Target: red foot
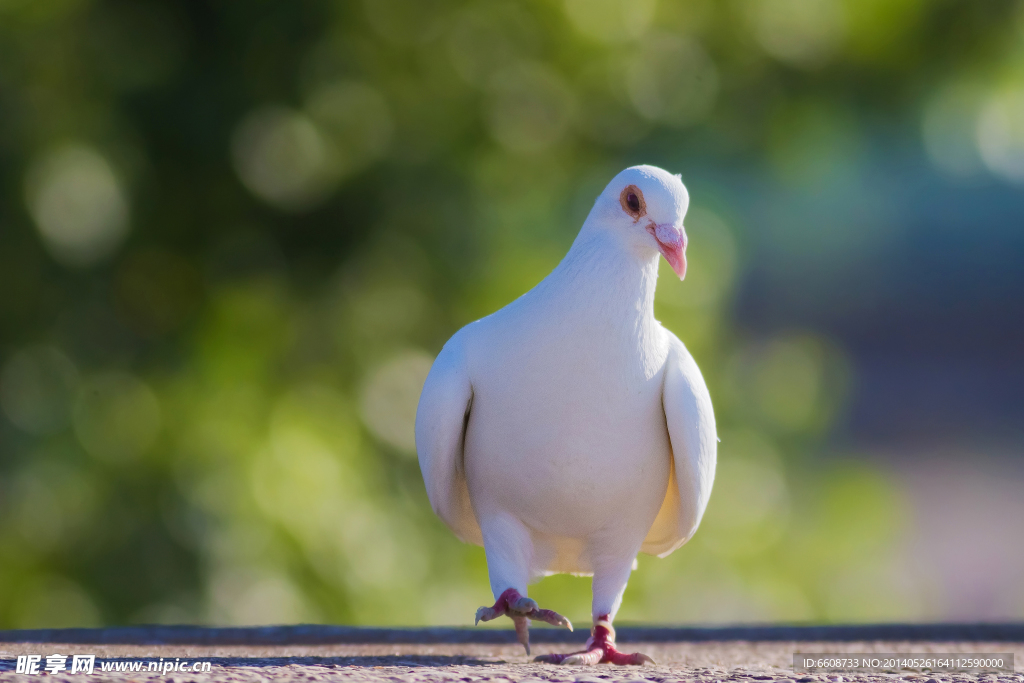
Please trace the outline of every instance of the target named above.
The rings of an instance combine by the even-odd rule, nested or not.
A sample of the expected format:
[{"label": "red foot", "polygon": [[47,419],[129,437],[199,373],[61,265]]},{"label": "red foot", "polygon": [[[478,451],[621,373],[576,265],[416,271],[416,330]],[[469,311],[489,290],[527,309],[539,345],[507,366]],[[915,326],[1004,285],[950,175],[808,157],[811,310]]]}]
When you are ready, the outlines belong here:
[{"label": "red foot", "polygon": [[521,595],[513,588],[509,588],[502,593],[492,607],[480,607],[477,611],[475,620],[477,624],[481,621],[489,621],[503,615],[507,615],[513,619],[518,641],[523,644],[529,656],[530,652],[528,626],[528,620],[542,621],[557,626],[566,626],[571,632],[574,628],[567,618],[549,609],[540,609],[535,601]]},{"label": "red foot", "polygon": [[642,665],[647,663],[656,664],[654,660],[646,654],[638,653],[627,654],[617,650],[614,644],[615,632],[606,616],[600,618],[592,630],[592,636],[588,639],[585,649],[576,653],[543,655],[536,657],[534,661],[570,665],[592,665],[600,663],[608,663],[620,665]]},{"label": "red foot", "polygon": [[545,622],[557,626],[566,626],[571,632],[573,628],[568,619],[552,610],[539,608],[536,602],[519,594],[514,588],[509,588],[502,593],[492,607],[482,607],[477,610],[476,623],[480,621],[488,621],[507,613],[511,617],[524,617],[532,620]]}]

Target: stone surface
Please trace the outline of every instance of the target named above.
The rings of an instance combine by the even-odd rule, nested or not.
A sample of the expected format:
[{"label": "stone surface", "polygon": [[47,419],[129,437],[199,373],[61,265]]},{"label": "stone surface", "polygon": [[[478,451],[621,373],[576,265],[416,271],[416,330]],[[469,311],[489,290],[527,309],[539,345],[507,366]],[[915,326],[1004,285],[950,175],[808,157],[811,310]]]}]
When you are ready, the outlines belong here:
[{"label": "stone surface", "polygon": [[[40,669],[46,666],[46,655],[96,654],[96,672],[90,677],[63,671],[48,680],[180,681],[365,681],[375,683],[652,683],[825,682],[839,678],[836,672],[809,673],[792,670],[793,652],[876,653],[1013,652],[1019,665],[1024,655],[1024,625],[975,626],[955,627],[774,627],[723,629],[620,628],[618,642],[624,649],[649,653],[659,665],[642,667],[570,667],[533,663],[515,642],[511,629],[364,629],[312,626],[242,629],[214,629],[175,627],[0,632],[0,680],[38,680],[38,676],[15,674],[16,655],[41,655]],[[887,683],[903,680],[925,683],[1021,682],[1019,673],[984,674],[955,672],[841,673],[843,682]],[[534,655],[579,648],[586,635],[543,629],[534,629]],[[165,662],[191,664],[210,661],[210,673],[185,670],[149,671],[150,662],[162,667]],[[100,671],[104,664],[129,668],[139,661],[140,671]]]}]

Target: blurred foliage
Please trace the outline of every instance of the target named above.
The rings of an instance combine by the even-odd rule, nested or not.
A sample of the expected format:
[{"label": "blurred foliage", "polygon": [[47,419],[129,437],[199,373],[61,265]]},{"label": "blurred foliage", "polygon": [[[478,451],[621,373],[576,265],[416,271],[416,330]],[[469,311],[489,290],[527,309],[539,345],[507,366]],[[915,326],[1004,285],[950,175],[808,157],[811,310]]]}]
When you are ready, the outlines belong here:
[{"label": "blurred foliage", "polygon": [[[920,129],[925,152],[946,172],[964,175],[984,169],[1016,183],[1024,174],[1024,5],[1003,0],[981,3],[908,0],[532,0],[497,2],[398,0],[215,3],[142,0],[4,0],[0,13],[0,627],[158,622],[255,623],[318,621],[374,624],[469,623],[475,607],[489,601],[483,550],[460,544],[430,512],[413,450],[412,425],[418,392],[433,355],[458,327],[501,306],[536,283],[563,255],[597,193],[618,169],[642,161],[681,171],[691,190],[691,266],[686,283],[662,282],[657,315],[687,343],[708,378],[722,434],[719,475],[704,525],[692,542],[665,561],[644,557],[627,593],[622,619],[679,621],[888,619],[928,616],[889,558],[906,515],[893,483],[857,459],[819,457],[853,378],[841,348],[809,329],[752,339],[736,327],[729,305],[746,271],[752,229],[729,204],[738,189],[704,168],[760,173],[811,191],[844,168],[835,159],[856,154],[865,126]],[[561,576],[541,581],[533,595],[576,620],[589,613],[589,581]]]}]

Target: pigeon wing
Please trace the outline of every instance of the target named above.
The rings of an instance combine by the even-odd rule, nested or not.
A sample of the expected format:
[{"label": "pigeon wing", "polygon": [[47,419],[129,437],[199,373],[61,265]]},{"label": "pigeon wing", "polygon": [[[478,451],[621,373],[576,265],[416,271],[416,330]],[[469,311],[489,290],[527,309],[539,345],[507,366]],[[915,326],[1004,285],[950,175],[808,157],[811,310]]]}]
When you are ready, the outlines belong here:
[{"label": "pigeon wing", "polygon": [[710,396],[699,368],[680,340],[666,329],[669,340],[669,354],[666,362],[662,402],[673,456],[670,480],[666,496],[658,515],[643,544],[642,551],[649,554],[665,557],[690,539],[697,529],[709,500],[715,473],[718,441]]},{"label": "pigeon wing", "polygon": [[416,414],[415,439],[419,462],[432,508],[462,541],[483,545],[481,531],[471,505],[465,474],[463,453],[465,430],[469,419],[473,394],[466,363],[464,334],[460,332],[450,339],[434,362],[423,387]]}]

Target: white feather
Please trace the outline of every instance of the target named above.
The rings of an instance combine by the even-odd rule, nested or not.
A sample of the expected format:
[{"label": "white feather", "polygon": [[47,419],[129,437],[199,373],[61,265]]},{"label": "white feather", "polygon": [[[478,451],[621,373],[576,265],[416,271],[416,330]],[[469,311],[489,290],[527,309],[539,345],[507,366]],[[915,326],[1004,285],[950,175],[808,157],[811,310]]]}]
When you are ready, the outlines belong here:
[{"label": "white feather", "polygon": [[638,551],[665,556],[687,541],[696,530],[708,501],[714,474],[717,442],[710,398],[698,368],[682,343],[653,317],[653,303],[659,263],[657,244],[640,221],[624,214],[618,202],[620,189],[633,182],[643,190],[650,220],[678,220],[680,230],[689,199],[680,179],[654,167],[634,167],[618,175],[601,195],[566,257],[542,283],[503,309],[460,330],[442,349],[425,383],[416,418],[416,447],[432,507],[462,540],[485,545],[494,596],[511,586],[525,595],[528,582],[548,573],[594,574],[595,614],[614,614]]}]

